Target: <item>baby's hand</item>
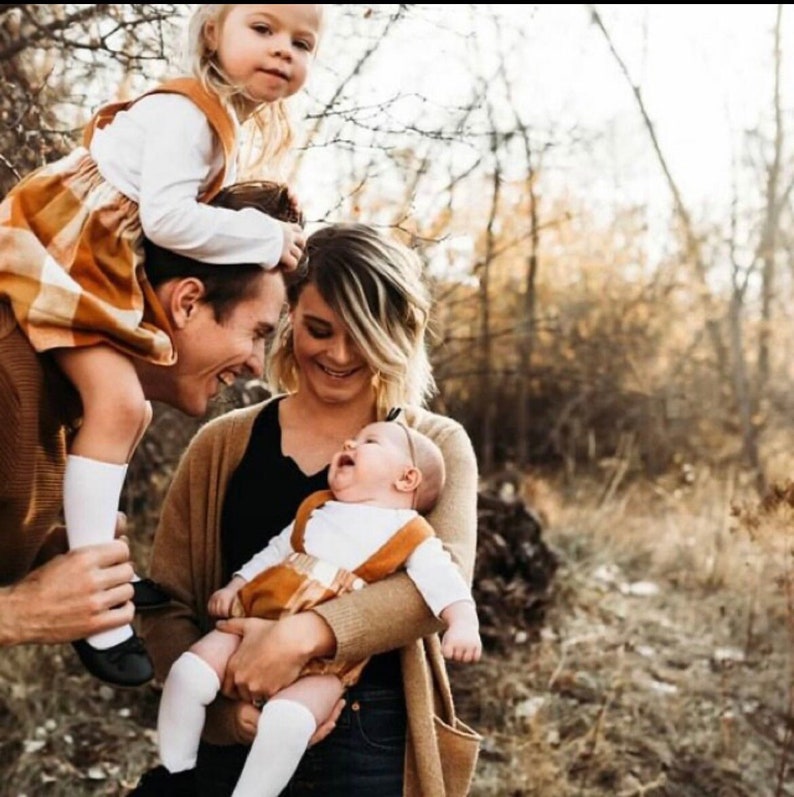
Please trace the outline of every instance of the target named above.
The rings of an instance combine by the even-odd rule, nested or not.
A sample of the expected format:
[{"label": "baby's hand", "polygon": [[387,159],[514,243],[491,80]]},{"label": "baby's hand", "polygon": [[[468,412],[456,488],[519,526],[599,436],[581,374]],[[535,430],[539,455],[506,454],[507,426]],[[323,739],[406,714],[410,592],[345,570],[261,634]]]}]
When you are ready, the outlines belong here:
[{"label": "baby's hand", "polygon": [[281,222],[283,230],[283,244],[280,263],[286,271],[292,271],[296,269],[302,257],[306,244],[306,240],[304,232],[302,228],[299,224],[286,222]]},{"label": "baby's hand", "polygon": [[208,610],[211,617],[229,618],[233,601],[238,590],[227,586],[218,590],[212,594],[208,602]]},{"label": "baby's hand", "polygon": [[482,651],[482,644],[479,632],[479,622],[474,602],[467,600],[461,600],[451,604],[441,611],[440,615],[442,620],[447,624],[447,629],[442,638],[442,652],[445,658],[462,662],[474,662],[480,659]]},{"label": "baby's hand", "polygon": [[442,652],[445,658],[452,660],[466,663],[480,661],[482,650],[482,643],[477,627],[466,623],[455,623],[449,627],[442,637]]}]

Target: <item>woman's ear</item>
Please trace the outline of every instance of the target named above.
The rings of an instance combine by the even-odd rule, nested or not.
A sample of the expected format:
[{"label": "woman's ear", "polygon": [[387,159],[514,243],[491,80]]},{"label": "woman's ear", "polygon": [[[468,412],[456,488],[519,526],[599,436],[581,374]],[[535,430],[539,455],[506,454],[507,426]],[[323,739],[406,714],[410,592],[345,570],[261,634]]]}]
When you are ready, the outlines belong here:
[{"label": "woman's ear", "polygon": [[401,492],[415,492],[421,483],[422,479],[422,472],[415,466],[408,466],[402,475],[395,484],[396,489]]},{"label": "woman's ear", "polygon": [[177,282],[170,296],[169,307],[174,327],[178,329],[184,328],[196,311],[205,294],[205,288],[201,281],[192,277],[187,277]]}]

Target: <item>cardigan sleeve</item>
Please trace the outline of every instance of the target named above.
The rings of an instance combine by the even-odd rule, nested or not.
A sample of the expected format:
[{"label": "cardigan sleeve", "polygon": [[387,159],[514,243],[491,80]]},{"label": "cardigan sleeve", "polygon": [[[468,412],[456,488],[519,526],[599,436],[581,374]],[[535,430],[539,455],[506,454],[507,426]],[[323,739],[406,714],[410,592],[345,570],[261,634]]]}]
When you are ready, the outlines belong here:
[{"label": "cardigan sleeve", "polygon": [[[407,574],[400,572],[358,591],[335,599],[312,609],[327,622],[335,636],[337,645],[335,658],[339,660],[356,660],[404,646],[422,637],[437,633],[443,626],[432,614]],[[471,441],[461,425],[453,424],[435,439],[443,454],[447,472],[446,484],[438,503],[427,518],[469,585],[472,577],[476,548],[477,511],[477,464]]]},{"label": "cardigan sleeve", "polygon": [[[251,425],[261,405],[255,405],[223,415],[204,426],[193,439],[181,459],[165,499],[152,550],[150,575],[170,593],[173,600],[169,607],[140,615],[140,627],[155,667],[156,680],[163,681],[173,662],[212,626],[207,607],[208,596],[220,586],[219,518],[226,485],[245,448]],[[234,717],[235,703],[220,695],[208,708],[204,739],[215,744],[243,743],[236,733]]]},{"label": "cardigan sleeve", "polygon": [[203,466],[207,459],[205,438],[200,435],[194,439],[181,459],[165,499],[153,544],[149,575],[171,595],[172,601],[168,607],[140,615],[141,629],[154,664],[157,680],[164,680],[173,662],[202,635],[201,620],[202,612],[198,604],[198,591],[192,566],[194,545],[191,539],[191,516],[194,510],[191,504],[205,495],[204,491],[191,490],[191,485],[205,483],[209,476]]}]

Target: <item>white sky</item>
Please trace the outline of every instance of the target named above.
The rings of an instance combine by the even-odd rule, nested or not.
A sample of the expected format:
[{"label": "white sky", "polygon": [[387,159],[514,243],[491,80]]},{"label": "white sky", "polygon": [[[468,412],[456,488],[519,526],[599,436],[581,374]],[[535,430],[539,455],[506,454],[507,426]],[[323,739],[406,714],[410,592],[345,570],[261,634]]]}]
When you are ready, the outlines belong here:
[{"label": "white sky", "polygon": [[[572,129],[602,134],[610,141],[612,164],[600,158],[581,174],[591,191],[613,192],[616,179],[626,191],[657,192],[658,168],[629,87],[583,4],[453,5],[412,6],[411,23],[403,25],[378,54],[378,85],[368,87],[372,97],[388,98],[399,92],[420,91],[444,105],[466,100],[472,82],[463,65],[476,56],[483,75],[496,69],[494,31],[484,9],[499,9],[507,22],[502,34],[511,72],[516,75],[526,119],[552,135]],[[768,120],[772,93],[771,52],[775,5],[637,4],[603,4],[598,7],[618,49],[641,88],[665,153],[686,197],[697,205],[731,194],[732,161],[747,151],[745,132]],[[794,11],[784,10],[784,51],[794,54]],[[783,81],[790,108],[794,94],[791,63],[784,61]],[[332,28],[323,57],[337,59]],[[476,30],[476,39],[454,34],[455,29],[462,33]]]},{"label": "white sky", "polygon": [[[603,6],[603,16],[610,27],[617,47],[642,89],[651,117],[656,122],[663,151],[669,156],[674,174],[690,197],[704,199],[714,195],[715,190],[730,192],[731,159],[740,157],[745,146],[743,133],[769,120],[773,88],[772,53],[775,8],[774,4],[706,5],[663,4],[642,6]],[[591,86],[591,91],[608,105],[635,111],[626,82],[621,78],[616,87],[613,80],[603,87]],[[784,52],[794,53],[791,22],[784,14]],[[783,88],[790,106],[794,85],[786,79],[792,68],[783,61]],[[637,35],[637,26],[643,23],[647,32],[647,42]],[[606,76],[611,71],[608,64],[601,68]],[[617,66],[612,64],[611,74],[617,75]]]}]

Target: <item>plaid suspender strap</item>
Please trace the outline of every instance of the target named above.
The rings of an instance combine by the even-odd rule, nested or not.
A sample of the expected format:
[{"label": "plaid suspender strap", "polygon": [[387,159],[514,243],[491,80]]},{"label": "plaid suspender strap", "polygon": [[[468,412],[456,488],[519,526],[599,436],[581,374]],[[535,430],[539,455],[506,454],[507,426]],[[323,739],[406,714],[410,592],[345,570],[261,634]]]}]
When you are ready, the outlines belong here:
[{"label": "plaid suspender strap", "polygon": [[[397,571],[405,562],[414,550],[425,540],[435,535],[434,531],[428,522],[421,516],[416,516],[402,526],[386,542],[355,570],[356,574],[369,584]],[[291,546],[294,551],[304,553],[304,537],[306,523],[312,511],[333,498],[333,494],[329,489],[312,493],[299,505],[291,537]]]},{"label": "plaid suspender strap", "polygon": [[132,100],[112,103],[106,105],[99,109],[86,126],[83,133],[83,146],[88,147],[96,129],[100,129],[109,124],[118,112],[126,110],[143,97],[159,93],[175,93],[188,97],[199,107],[206,116],[222,145],[224,156],[224,169],[215,176],[211,184],[200,197],[201,202],[210,202],[224,185],[226,174],[235,157],[236,131],[234,123],[228,112],[223,106],[217,96],[208,91],[195,78],[185,77],[166,81]]},{"label": "plaid suspender strap", "polygon": [[297,552],[304,553],[304,536],[306,523],[313,510],[325,503],[326,501],[334,499],[331,490],[321,490],[313,493],[306,497],[299,506],[290,540],[292,549]]},{"label": "plaid suspender strap", "polygon": [[421,543],[434,535],[433,529],[423,517],[416,516],[405,524],[379,549],[354,572],[368,583],[378,580],[398,570]]}]

